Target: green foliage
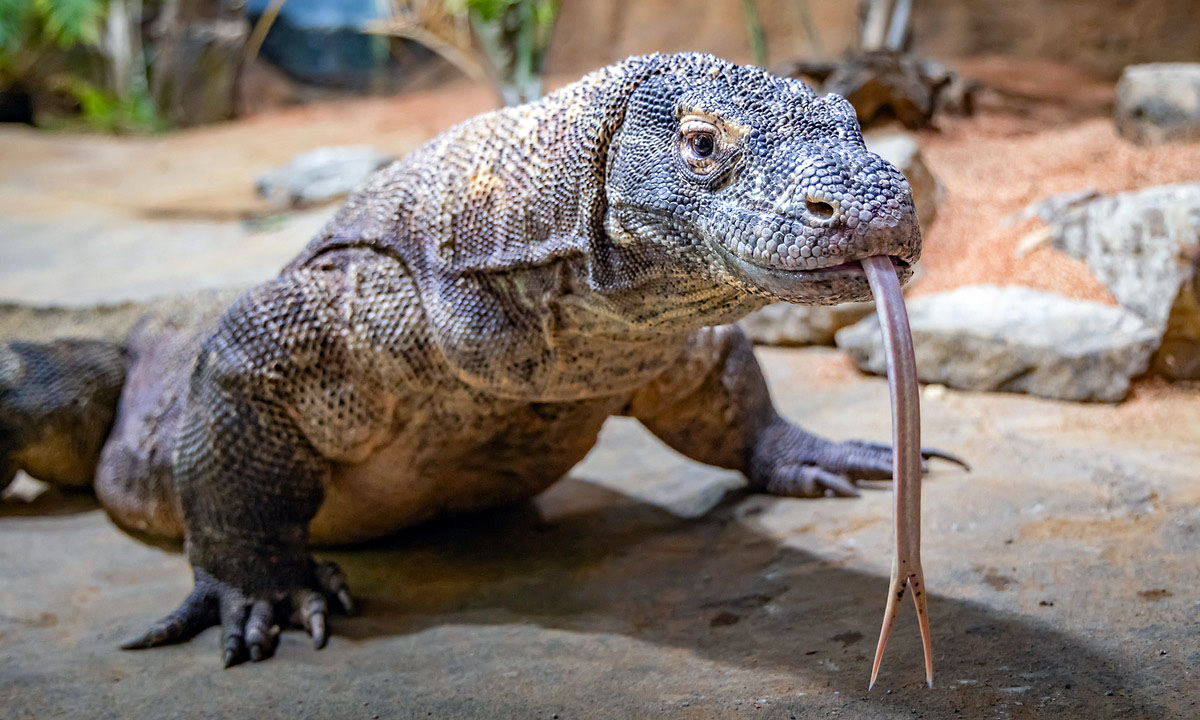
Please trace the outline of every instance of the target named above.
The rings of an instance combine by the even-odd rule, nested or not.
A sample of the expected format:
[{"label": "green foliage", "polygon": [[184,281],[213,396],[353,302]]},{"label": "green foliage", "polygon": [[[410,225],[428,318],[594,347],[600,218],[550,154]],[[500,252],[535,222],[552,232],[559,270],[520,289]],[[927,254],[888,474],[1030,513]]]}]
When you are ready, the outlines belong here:
[{"label": "green foliage", "polygon": [[516,4],[521,0],[447,0],[446,5],[449,10],[456,13],[468,12],[474,16],[485,22],[493,22],[502,16],[509,7]]},{"label": "green foliage", "polygon": [[535,99],[541,92],[541,66],[551,39],[561,0],[445,0],[447,9],[458,14],[465,13],[469,18],[476,37],[507,105]]},{"label": "green foliage", "polygon": [[10,55],[18,51],[27,26],[31,23],[34,6],[34,0],[0,0],[0,55],[5,56]]},{"label": "green foliage", "polygon": [[54,100],[54,105],[61,107],[73,99],[85,121],[95,129],[110,132],[146,132],[162,129],[165,125],[147,89],[145,59],[141,52],[136,52],[131,78],[115,79],[100,46],[102,30],[109,9],[107,0],[0,0],[0,87],[20,83]]},{"label": "green foliage", "polygon": [[475,20],[487,23],[500,22],[510,12],[520,13],[522,20],[530,25],[535,34],[544,36],[547,30],[552,27],[562,0],[446,0],[447,7],[453,12],[468,12]]},{"label": "green foliage", "polygon": [[98,39],[106,8],[106,0],[0,0],[0,53],[14,54],[22,50],[23,45],[50,43],[65,50],[80,44],[94,44]]},{"label": "green foliage", "polygon": [[767,52],[765,34],[759,18],[755,0],[743,0],[743,15],[753,54],[755,64],[760,67],[767,68]]},{"label": "green foliage", "polygon": [[33,0],[43,23],[47,34],[60,48],[67,49],[79,44],[94,44],[99,38],[101,24],[106,10],[106,0]]},{"label": "green foliage", "polygon": [[87,124],[97,130],[116,133],[127,132],[152,132],[165,129],[166,123],[159,113],[150,95],[142,88],[136,88],[126,100],[102,88],[83,80],[75,79],[69,83],[69,90],[79,101],[82,115]]}]

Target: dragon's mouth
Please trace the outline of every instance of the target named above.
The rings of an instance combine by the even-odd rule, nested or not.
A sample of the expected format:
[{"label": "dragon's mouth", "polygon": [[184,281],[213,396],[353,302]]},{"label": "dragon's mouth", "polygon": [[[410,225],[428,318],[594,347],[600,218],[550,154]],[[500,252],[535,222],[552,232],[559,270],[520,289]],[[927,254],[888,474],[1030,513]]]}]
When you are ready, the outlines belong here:
[{"label": "dragon's mouth", "polygon": [[[823,273],[831,275],[843,274],[866,275],[860,258],[837,264],[832,266],[800,271],[787,271],[805,273],[812,275],[819,275]],[[911,263],[896,256],[887,256],[891,261],[894,269],[901,271],[911,268]]]},{"label": "dragon's mouth", "polygon": [[[719,243],[714,243],[734,270],[761,291],[777,300],[805,304],[825,304],[867,299],[871,296],[866,274],[861,263],[862,257],[853,258],[827,267],[807,269],[766,266],[738,257],[728,248]],[[912,261],[893,255],[884,255],[891,260],[893,268],[902,284],[911,277],[913,270]]]},{"label": "dragon's mouth", "polygon": [[[817,277],[823,274],[835,275],[840,274],[866,275],[861,261],[866,257],[884,255],[892,259],[893,267],[897,270],[904,270],[912,267],[910,262],[896,255],[887,255],[883,253],[876,252],[865,254],[856,254],[851,258],[844,261],[815,267],[806,267],[783,265],[776,263],[763,262],[750,255],[744,255],[737,253],[738,260],[742,263],[752,265],[759,268],[793,274],[800,277],[808,276]],[[839,258],[829,258],[830,262]]]}]

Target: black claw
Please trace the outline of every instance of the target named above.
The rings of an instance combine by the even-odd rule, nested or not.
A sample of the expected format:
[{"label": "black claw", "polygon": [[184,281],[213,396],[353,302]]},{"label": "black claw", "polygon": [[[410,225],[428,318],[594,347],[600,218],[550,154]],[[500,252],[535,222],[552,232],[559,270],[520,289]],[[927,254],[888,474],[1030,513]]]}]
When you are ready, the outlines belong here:
[{"label": "black claw", "polygon": [[821,478],[821,484],[826,488],[832,491],[836,496],[843,497],[859,497],[861,494],[852,482],[840,476],[832,473]]},{"label": "black claw", "polygon": [[226,641],[223,656],[224,667],[228,668],[243,661],[247,656],[245,646],[241,638],[236,636],[230,638]]},{"label": "black claw", "polygon": [[[281,628],[276,621],[279,612],[285,611],[287,603],[279,604],[276,599],[247,597],[243,592],[211,577],[201,569],[197,569],[194,589],[175,611],[153,624],[145,633],[122,644],[122,649],[133,650],[189,640],[207,627],[218,624],[222,627],[222,662],[226,669],[245,661],[262,662],[274,654]],[[330,609],[353,613],[354,605],[347,588],[344,576],[335,564],[327,563],[318,568],[317,587],[298,589],[291,594],[292,621],[303,625],[311,636],[315,650],[324,648],[328,641],[328,617]]]},{"label": "black claw", "polygon": [[782,496],[815,498],[824,496],[828,491],[839,497],[856,497],[861,494],[852,480],[842,475],[814,465],[801,465],[799,466],[786,466],[777,470],[775,475],[767,484],[765,489],[769,493]]},{"label": "black claw", "polygon": [[123,650],[135,650],[146,649],[169,643],[171,638],[178,633],[172,632],[172,626],[165,624],[165,619],[155,624],[140,636],[125,641],[118,646]]},{"label": "black claw", "polygon": [[921,454],[924,459],[930,459],[935,458],[947,461],[960,466],[967,472],[971,472],[971,467],[967,462],[956,456],[950,453],[931,448],[922,448]]},{"label": "black claw", "polygon": [[187,641],[208,627],[216,623],[216,615],[211,596],[207,589],[197,586],[192,591],[174,612],[157,621],[142,635],[124,642],[119,647],[125,650],[138,650]]},{"label": "black claw", "polygon": [[319,650],[325,647],[327,640],[325,628],[325,618],[324,613],[317,612],[313,614],[310,620],[310,632],[312,637],[314,649]]},{"label": "black claw", "polygon": [[154,647],[160,643],[156,642],[155,637],[158,634],[153,629],[142,635],[125,641],[119,645],[119,649],[126,650],[137,650],[146,649]]},{"label": "black claw", "polygon": [[250,659],[257,662],[269,656],[271,652],[272,625],[274,610],[272,603],[260,600],[252,604],[250,612],[245,625],[245,641],[249,649]]},{"label": "black claw", "polygon": [[[856,470],[859,474],[872,473],[886,474],[886,479],[891,479],[891,469],[892,447],[884,443],[861,441],[847,441],[854,447],[866,453],[860,453],[844,463],[852,473]],[[968,463],[955,455],[935,448],[922,447],[921,452],[922,460],[937,459],[944,460],[958,465],[970,473],[971,468]],[[881,455],[878,465],[867,453]],[[922,461],[922,472],[928,472],[928,466]],[[874,479],[869,476],[862,479]]]}]

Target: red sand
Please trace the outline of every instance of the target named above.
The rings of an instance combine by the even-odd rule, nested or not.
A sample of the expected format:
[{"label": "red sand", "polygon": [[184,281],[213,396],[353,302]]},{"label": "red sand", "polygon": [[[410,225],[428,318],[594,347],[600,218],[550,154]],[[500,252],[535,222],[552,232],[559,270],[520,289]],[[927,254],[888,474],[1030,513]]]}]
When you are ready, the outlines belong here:
[{"label": "red sand", "polygon": [[928,271],[916,293],[930,293],[972,283],[1018,284],[1057,292],[1076,298],[1115,302],[1085,266],[1044,245],[1020,258],[1015,253],[1019,241],[1031,233],[1046,231],[1038,219],[1016,224],[1010,220],[1027,205],[1049,195],[1092,188],[1106,194],[1164,184],[1200,181],[1200,142],[1144,148],[1129,143],[1118,135],[1108,115],[1113,95],[1112,83],[1093,81],[1068,68],[1043,63],[1023,64],[989,62],[964,69],[991,84],[981,99],[979,112],[972,118],[942,118],[940,131],[921,132],[920,139],[927,162],[945,188],[945,198],[933,226],[927,229],[923,258]]}]

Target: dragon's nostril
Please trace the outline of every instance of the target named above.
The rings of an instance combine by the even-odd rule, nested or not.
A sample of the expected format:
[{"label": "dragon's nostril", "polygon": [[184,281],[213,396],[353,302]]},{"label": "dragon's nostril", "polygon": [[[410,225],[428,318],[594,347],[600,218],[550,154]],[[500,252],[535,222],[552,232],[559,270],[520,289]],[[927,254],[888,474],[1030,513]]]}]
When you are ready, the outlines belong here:
[{"label": "dragon's nostril", "polygon": [[835,213],[835,208],[827,202],[810,199],[806,199],[806,208],[809,214],[821,220],[827,220],[833,217]]}]

